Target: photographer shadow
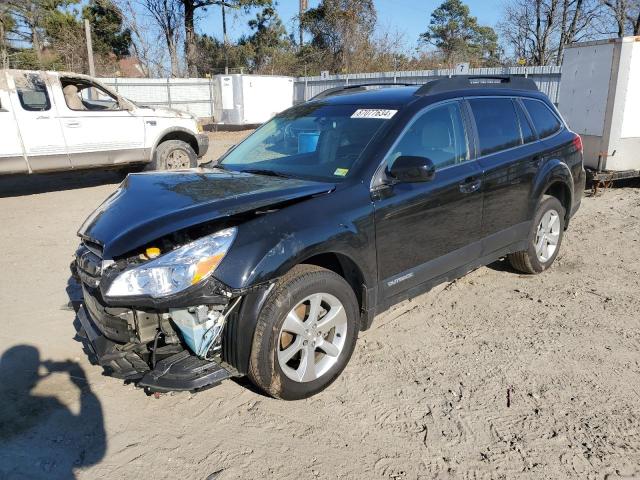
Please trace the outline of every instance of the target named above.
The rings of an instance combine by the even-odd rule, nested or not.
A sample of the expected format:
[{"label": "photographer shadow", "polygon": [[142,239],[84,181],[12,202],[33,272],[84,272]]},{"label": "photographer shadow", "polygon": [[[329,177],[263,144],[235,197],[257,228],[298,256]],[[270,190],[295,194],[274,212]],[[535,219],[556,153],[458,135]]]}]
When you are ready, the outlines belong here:
[{"label": "photographer shadow", "polygon": [[[106,438],[101,404],[89,386],[83,369],[78,363],[71,361],[61,362],[41,361],[39,352],[35,347],[27,345],[17,345],[5,351],[0,358],[0,458],[0,478],[15,479],[66,479],[75,478],[74,470],[98,464],[104,456],[106,449]],[[68,374],[69,381],[79,390],[80,409],[76,415],[55,396],[41,395],[35,392],[39,382],[55,373]],[[40,374],[41,367],[48,372],[44,375]]]}]

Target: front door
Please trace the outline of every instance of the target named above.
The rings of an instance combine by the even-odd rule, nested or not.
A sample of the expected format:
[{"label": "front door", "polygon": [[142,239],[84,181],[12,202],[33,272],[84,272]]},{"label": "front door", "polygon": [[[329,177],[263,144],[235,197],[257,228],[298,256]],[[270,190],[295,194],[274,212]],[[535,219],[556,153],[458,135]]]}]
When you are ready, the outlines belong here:
[{"label": "front door", "polygon": [[144,148],[145,139],[144,120],[123,107],[115,96],[88,80],[69,77],[60,78],[61,87],[60,104],[60,122],[66,138],[70,159],[74,168],[81,168],[137,162],[149,160],[149,150]]},{"label": "front door", "polygon": [[66,169],[71,168],[66,148],[65,139],[58,120],[58,113],[55,104],[52,100],[51,88],[47,84],[43,74],[36,72],[16,72],[9,75],[9,79],[11,107],[15,115],[25,153],[32,171],[42,171]]},{"label": "front door", "polygon": [[381,299],[387,299],[406,290],[443,275],[478,258],[480,253],[482,207],[481,168],[471,158],[469,143],[460,103],[454,101],[429,108],[418,114],[402,135],[387,157],[386,164],[390,167],[394,160],[402,155],[420,156],[429,158],[437,168],[434,180],[422,183],[404,183],[384,187],[374,196],[378,269]]}]

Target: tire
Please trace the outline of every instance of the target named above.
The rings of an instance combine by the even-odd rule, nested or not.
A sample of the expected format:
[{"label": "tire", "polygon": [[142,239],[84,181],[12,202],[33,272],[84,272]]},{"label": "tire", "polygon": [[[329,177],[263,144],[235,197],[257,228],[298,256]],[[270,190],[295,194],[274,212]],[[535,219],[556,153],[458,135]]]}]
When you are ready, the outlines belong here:
[{"label": "tire", "polygon": [[[543,272],[551,266],[557,257],[563,239],[565,224],[565,209],[557,198],[545,195],[537,210],[528,237],[528,249],[508,255],[508,259],[513,268],[521,272],[529,274],[537,274]],[[551,228],[543,227],[543,222],[552,222]],[[552,246],[553,241],[557,242],[552,251],[548,248]],[[541,249],[537,249],[537,244],[541,245]]]},{"label": "tire", "polygon": [[156,149],[153,159],[148,165],[146,170],[172,170],[188,168],[194,168],[198,166],[197,155],[193,148],[186,142],[179,140],[168,140],[161,143]]},{"label": "tire", "polygon": [[[351,287],[342,277],[331,271],[312,265],[298,265],[279,280],[274,287],[259,315],[253,340],[248,376],[256,386],[273,397],[288,400],[295,400],[309,397],[328,387],[342,372],[353,353],[359,329],[359,308],[357,299]],[[312,312],[314,303],[321,305],[318,321],[314,325]],[[322,349],[330,346],[331,356]],[[303,320],[299,325],[294,319]]]}]

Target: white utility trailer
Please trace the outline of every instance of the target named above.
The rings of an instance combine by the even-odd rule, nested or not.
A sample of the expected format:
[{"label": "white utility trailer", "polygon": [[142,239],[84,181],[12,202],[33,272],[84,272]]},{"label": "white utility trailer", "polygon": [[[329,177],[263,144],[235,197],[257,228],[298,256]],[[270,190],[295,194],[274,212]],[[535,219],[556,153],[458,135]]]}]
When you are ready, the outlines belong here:
[{"label": "white utility trailer", "polygon": [[568,47],[563,60],[559,97],[559,109],[571,129],[581,135],[583,141],[585,166],[592,171],[593,178],[601,180],[610,180],[640,175],[640,36],[619,39],[580,43]]},{"label": "white utility trailer", "polygon": [[216,123],[238,126],[243,125],[258,125],[264,123],[278,113],[289,108],[293,105],[294,81],[292,77],[275,76],[233,74],[231,75],[215,75],[214,80],[214,118]]}]

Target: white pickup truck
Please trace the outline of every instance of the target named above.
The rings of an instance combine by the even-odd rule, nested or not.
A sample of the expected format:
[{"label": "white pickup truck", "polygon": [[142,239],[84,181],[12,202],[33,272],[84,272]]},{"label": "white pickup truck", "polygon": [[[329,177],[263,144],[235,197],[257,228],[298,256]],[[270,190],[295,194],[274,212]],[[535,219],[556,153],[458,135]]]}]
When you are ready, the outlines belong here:
[{"label": "white pickup truck", "polygon": [[100,167],[119,167],[132,164],[145,164],[150,169],[175,169],[195,167],[208,148],[208,137],[203,133],[195,117],[185,112],[167,109],[140,106],[114,92],[90,77],[71,73],[12,70],[0,70],[0,174],[31,173]]}]

